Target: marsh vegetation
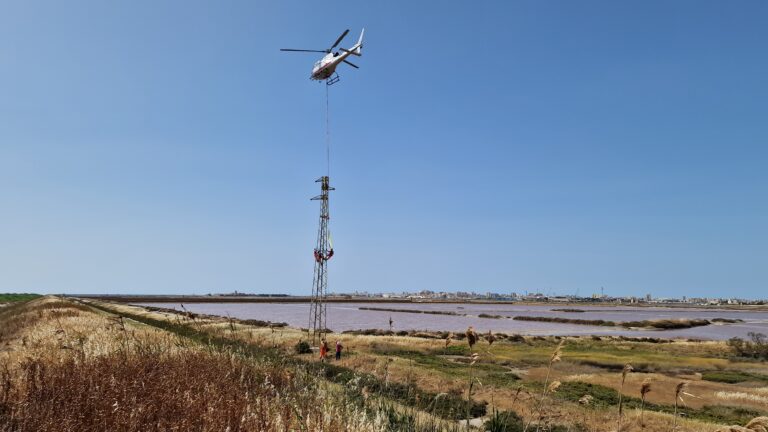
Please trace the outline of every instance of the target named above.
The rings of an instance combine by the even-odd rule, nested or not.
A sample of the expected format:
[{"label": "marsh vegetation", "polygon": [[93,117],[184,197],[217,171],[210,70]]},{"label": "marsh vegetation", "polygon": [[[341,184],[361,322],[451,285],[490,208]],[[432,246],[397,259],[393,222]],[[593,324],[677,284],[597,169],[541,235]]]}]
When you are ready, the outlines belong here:
[{"label": "marsh vegetation", "polygon": [[390,332],[381,330],[329,335],[347,347],[341,361],[321,361],[304,331],[270,323],[98,302],[82,302],[45,298],[0,308],[0,431],[182,430],[279,431],[287,430],[434,431],[483,430],[500,431],[672,431],[714,431],[727,425],[760,425],[752,420],[766,414],[768,365],[735,349],[733,344],[616,337],[584,338],[532,337],[483,331],[451,332]]}]

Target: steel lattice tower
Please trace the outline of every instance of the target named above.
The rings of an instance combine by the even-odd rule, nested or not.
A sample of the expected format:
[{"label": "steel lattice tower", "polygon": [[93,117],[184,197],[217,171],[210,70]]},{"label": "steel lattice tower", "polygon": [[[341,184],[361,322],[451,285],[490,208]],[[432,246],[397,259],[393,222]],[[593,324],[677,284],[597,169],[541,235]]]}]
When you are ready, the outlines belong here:
[{"label": "steel lattice tower", "polygon": [[329,185],[329,176],[323,176],[315,181],[321,183],[321,194],[311,199],[321,201],[321,206],[317,241],[314,253],[315,262],[311,309],[308,330],[311,334],[314,343],[322,340],[327,329],[326,320],[326,305],[325,301],[327,286],[327,261],[334,255],[328,227],[329,215],[329,191],[336,190]]}]

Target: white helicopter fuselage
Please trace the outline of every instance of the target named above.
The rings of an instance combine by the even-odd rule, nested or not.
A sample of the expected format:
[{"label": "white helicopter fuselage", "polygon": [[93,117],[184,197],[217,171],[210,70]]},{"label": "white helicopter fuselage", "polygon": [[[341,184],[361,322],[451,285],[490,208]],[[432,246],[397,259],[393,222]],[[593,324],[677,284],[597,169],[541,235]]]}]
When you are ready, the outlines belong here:
[{"label": "white helicopter fuselage", "polygon": [[361,33],[358,41],[354,46],[349,49],[342,48],[340,51],[328,53],[322,58],[314,64],[310,78],[314,80],[326,80],[332,77],[335,72],[337,67],[349,57],[350,55],[361,56],[362,54],[361,50],[363,45],[364,29]]},{"label": "white helicopter fuselage", "polygon": [[314,80],[325,80],[331,77],[334,73],[339,64],[351,54],[351,51],[341,53],[337,52],[328,54],[314,64],[310,78]]}]

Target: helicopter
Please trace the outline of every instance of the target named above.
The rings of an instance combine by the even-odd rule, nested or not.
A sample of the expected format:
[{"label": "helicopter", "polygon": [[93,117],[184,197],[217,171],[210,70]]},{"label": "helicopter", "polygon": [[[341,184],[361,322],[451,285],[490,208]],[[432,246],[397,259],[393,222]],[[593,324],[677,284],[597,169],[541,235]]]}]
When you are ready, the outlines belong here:
[{"label": "helicopter", "polygon": [[333,51],[341,42],[350,30],[346,29],[339,37],[331,47],[325,50],[283,49],[279,51],[298,52],[316,52],[327,54],[314,64],[310,79],[320,81],[325,80],[327,85],[332,85],[339,81],[340,78],[336,72],[336,68],[343,62],[357,69],[360,67],[347,60],[350,55],[361,56],[361,50],[363,45],[364,29],[362,30],[357,43],[349,49],[339,48],[339,51]]}]

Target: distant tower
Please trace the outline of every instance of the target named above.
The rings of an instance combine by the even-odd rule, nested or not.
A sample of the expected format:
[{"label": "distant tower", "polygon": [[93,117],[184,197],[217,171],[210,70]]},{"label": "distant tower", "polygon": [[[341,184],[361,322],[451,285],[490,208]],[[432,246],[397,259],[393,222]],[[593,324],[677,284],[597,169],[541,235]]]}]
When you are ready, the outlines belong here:
[{"label": "distant tower", "polygon": [[327,289],[327,262],[333,255],[333,248],[328,227],[329,215],[329,191],[336,190],[329,185],[329,176],[323,176],[315,181],[321,183],[321,194],[311,199],[321,201],[321,207],[317,241],[314,253],[315,262],[311,309],[308,329],[314,342],[322,340],[327,329],[326,320],[326,304],[325,300]]}]

